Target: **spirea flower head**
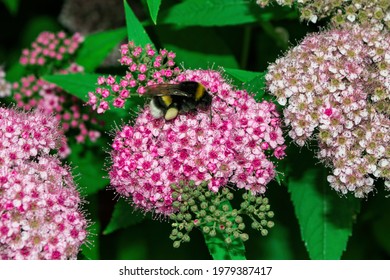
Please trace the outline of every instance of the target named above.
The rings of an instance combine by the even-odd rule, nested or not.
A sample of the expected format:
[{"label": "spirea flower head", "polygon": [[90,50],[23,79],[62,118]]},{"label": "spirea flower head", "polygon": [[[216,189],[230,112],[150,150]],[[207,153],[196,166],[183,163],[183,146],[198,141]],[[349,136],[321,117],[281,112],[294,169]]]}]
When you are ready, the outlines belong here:
[{"label": "spirea flower head", "polygon": [[11,84],[5,80],[5,73],[2,67],[0,67],[0,98],[6,97],[11,95]]},{"label": "spirea flower head", "polygon": [[219,72],[208,70],[191,71],[187,70],[177,77],[176,82],[195,81],[203,84],[213,98],[210,110],[199,110],[195,113],[180,114],[173,120],[155,119],[151,114],[150,108],[146,107],[136,120],[134,125],[126,125],[117,133],[112,145],[112,165],[110,171],[111,184],[122,196],[131,197],[134,205],[147,211],[153,211],[166,215],[172,213],[172,184],[177,184],[181,181],[192,182],[197,186],[205,182],[211,191],[216,192],[222,187],[233,183],[237,188],[248,190],[255,194],[263,194],[266,190],[266,186],[275,176],[275,165],[271,160],[283,158],[285,147],[279,117],[274,104],[266,101],[258,103],[245,90],[237,90],[224,80]]},{"label": "spirea flower head", "polygon": [[0,259],[76,259],[80,247],[85,241],[87,233],[87,222],[80,210],[80,198],[68,167],[62,165],[56,157],[49,155],[56,147],[62,136],[57,129],[57,120],[39,112],[31,113],[20,112],[10,109],[0,108]]},{"label": "spirea flower head", "polygon": [[256,2],[263,7],[269,4],[269,2],[275,2],[280,5],[290,7],[295,3],[296,3],[301,14],[301,20],[310,21],[314,23],[319,19],[322,19],[327,17],[331,17],[331,22],[337,26],[341,26],[347,23],[357,23],[374,27],[380,30],[384,29],[388,30],[390,27],[390,2],[387,0],[330,0],[326,1],[318,0],[300,0],[296,1],[292,0],[278,0],[274,1],[264,0],[257,0]]},{"label": "spirea flower head", "polygon": [[283,57],[270,66],[266,78],[269,90],[285,108],[284,113],[285,122],[292,127],[288,135],[301,147],[310,139],[317,139],[319,146],[318,157],[332,167],[334,173],[327,178],[334,189],[344,194],[352,192],[358,197],[363,197],[373,190],[374,178],[383,178],[389,189],[390,172],[390,145],[390,108],[389,104],[390,92],[390,33],[355,26],[345,29],[328,31],[307,36],[301,44],[291,50]]},{"label": "spirea flower head", "polygon": [[158,52],[148,45],[143,48],[139,46],[135,46],[132,41],[127,44],[123,44],[120,49],[121,55],[120,63],[128,68],[125,76],[121,77],[117,80],[116,77],[111,76],[105,77],[99,77],[97,82],[99,87],[93,92],[89,92],[89,99],[88,104],[100,114],[109,109],[111,105],[118,108],[123,108],[128,98],[132,95],[141,95],[145,93],[145,87],[149,85],[163,83],[172,80],[180,73],[180,69],[176,67],[174,62],[175,54],[164,49]]},{"label": "spirea flower head", "polygon": [[[39,74],[59,74],[78,73],[84,71],[83,67],[74,63],[76,52],[83,40],[80,34],[75,34],[69,37],[62,31],[57,33],[43,32],[38,37],[32,44],[31,49],[24,50],[20,59],[21,63],[26,65],[33,66],[35,71],[29,75],[22,77],[20,81],[13,84],[13,96],[18,106],[26,110],[35,108],[49,115],[54,114],[61,122],[62,129],[68,135],[72,135],[78,143],[83,143],[88,139],[94,141],[100,137],[100,132],[91,128],[98,122],[90,109],[85,108],[81,100],[71,95],[62,89],[41,79]],[[69,138],[65,138],[59,150],[60,156],[65,157],[70,153],[68,142]]]},{"label": "spirea flower head", "polygon": [[44,31],[46,32],[42,32],[32,44],[30,49],[25,49],[22,51],[22,55],[19,61],[23,65],[33,65],[40,66],[47,65],[52,63],[57,64],[61,63],[62,61],[66,61],[75,53],[79,46],[84,40],[82,36],[78,33],[73,34],[71,37],[68,37],[65,32],[61,31],[57,33],[53,33]]}]

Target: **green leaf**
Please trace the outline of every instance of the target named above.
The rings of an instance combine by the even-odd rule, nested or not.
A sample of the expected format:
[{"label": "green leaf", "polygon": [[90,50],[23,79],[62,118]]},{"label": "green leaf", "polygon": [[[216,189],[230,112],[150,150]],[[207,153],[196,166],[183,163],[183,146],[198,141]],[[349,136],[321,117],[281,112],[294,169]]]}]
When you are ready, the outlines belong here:
[{"label": "green leaf", "polygon": [[[232,237],[232,241],[230,244],[226,244],[225,239],[230,236],[228,235],[217,228],[216,231],[217,232],[216,236],[212,237],[207,233],[202,232],[205,239],[206,244],[210,253],[214,260],[246,260],[245,253],[245,249],[244,242],[239,238],[233,239]],[[231,204],[227,201],[221,204],[221,208],[225,204],[229,206],[229,210],[232,210]]]},{"label": "green leaf", "polygon": [[7,81],[14,82],[19,80],[25,75],[26,69],[24,66],[19,63],[15,63],[10,67],[6,73],[6,77],[5,77]]},{"label": "green leaf", "polygon": [[300,15],[298,8],[296,6],[298,5],[295,5],[292,7],[276,5],[269,5],[264,8],[260,8],[260,9],[256,11],[256,15],[260,23],[262,22],[266,22],[280,20],[295,20],[299,19]]},{"label": "green leaf", "polygon": [[262,100],[265,93],[266,84],[265,76],[266,72],[261,73],[244,70],[239,69],[225,68],[225,72],[233,79],[234,84],[238,87],[243,89],[250,93],[255,94],[254,98],[258,101]]},{"label": "green leaf", "polygon": [[375,240],[380,246],[380,250],[385,250],[390,255],[390,241],[389,237],[390,233],[390,220],[387,215],[390,211],[389,197],[388,191],[383,191],[387,189],[386,188],[383,180],[378,180],[375,184],[376,189],[378,190],[375,196],[371,196],[366,202],[364,216],[360,217],[360,221],[365,221],[361,223],[362,227],[367,227],[368,223],[370,223]]},{"label": "green leaf", "polygon": [[152,20],[154,24],[157,24],[157,19],[159,8],[160,8],[161,0],[147,0],[147,2],[149,10],[150,15]]},{"label": "green leaf", "polygon": [[[159,34],[161,39],[164,43],[165,48],[176,53],[176,58],[175,60],[179,65],[182,61],[185,68],[201,68],[205,69],[213,67],[215,65],[225,67],[238,68],[238,63],[231,51],[213,29],[193,27],[180,30],[174,30],[164,27],[159,29]],[[175,36],[172,36],[172,31],[175,32]],[[192,33],[192,37],[188,35]],[[198,40],[200,36],[202,39]]]},{"label": "green leaf", "polygon": [[73,74],[64,74],[46,75],[41,78],[45,80],[56,85],[69,93],[77,97],[86,103],[88,100],[88,92],[92,91],[94,93],[97,81],[97,78],[102,75],[97,74],[77,73]]},{"label": "green leaf", "polygon": [[265,94],[266,82],[265,78],[266,72],[264,72],[259,74],[256,77],[249,81],[244,84],[243,88],[247,91],[255,94],[255,99],[259,101],[259,100],[263,99],[263,98]]},{"label": "green leaf", "polygon": [[[126,229],[120,231],[110,236],[105,236],[105,240],[109,240],[109,250],[113,252],[111,252],[111,256],[115,256],[108,259],[123,260],[146,260],[151,258],[151,251],[155,251],[155,248],[159,247],[158,251],[163,250],[160,246],[162,241],[165,236],[158,232],[160,238],[160,242],[155,246],[149,244],[151,243],[149,233],[156,234],[156,228],[162,224],[156,224],[154,228],[149,229],[149,231],[144,229],[144,224],[133,227],[130,227]],[[154,258],[157,259],[162,259],[160,258]]]},{"label": "green leaf", "polygon": [[53,32],[57,32],[63,29],[58,22],[54,17],[47,15],[41,15],[37,15],[33,17],[29,18],[28,22],[24,23],[24,27],[21,31],[21,34],[17,34],[21,39],[21,45],[24,47],[30,48],[32,42],[36,40],[37,36],[44,31]]},{"label": "green leaf", "polygon": [[382,249],[386,251],[389,255],[390,253],[390,242],[389,238],[390,230],[390,221],[388,217],[384,215],[382,217],[376,220],[373,224],[373,232],[377,241],[380,245]]},{"label": "green leaf", "polygon": [[[87,102],[88,100],[88,92],[94,92],[96,88],[97,78],[102,75],[97,74],[83,73],[78,73],[74,74],[64,74],[46,75],[41,78],[51,83],[55,84],[67,92],[81,99],[82,101]],[[138,107],[143,105],[144,100],[145,99],[137,95],[135,95],[126,101],[125,108],[118,108],[111,106],[109,110],[102,115],[106,126],[109,129],[114,128],[123,122],[128,120],[131,116],[129,112],[134,115],[134,113],[138,111]],[[111,96],[107,100],[111,105],[113,97]]]},{"label": "green leaf", "polygon": [[153,44],[151,40],[143,27],[128,4],[126,0],[122,0],[124,1],[124,6],[126,18],[127,32],[129,41],[133,41],[136,45],[144,46],[147,44],[151,44],[153,47]]},{"label": "green leaf", "polygon": [[248,82],[254,79],[259,76],[259,73],[245,70],[230,68],[224,68],[225,72],[228,74],[244,83]]},{"label": "green leaf", "polygon": [[234,25],[255,22],[257,19],[255,15],[251,11],[251,6],[246,1],[240,0],[186,0],[174,6],[167,11],[164,11],[164,16],[161,21],[168,24],[174,24],[184,26],[215,26]]},{"label": "green leaf", "polygon": [[285,185],[286,183],[286,175],[285,164],[286,166],[285,160],[281,160],[276,167],[276,174],[275,179],[279,186],[280,185]]},{"label": "green leaf", "polygon": [[254,1],[232,0],[185,0],[169,9],[160,12],[160,23],[169,24],[174,24],[179,27],[192,26],[217,26],[236,25],[257,22],[263,22],[286,19],[293,20],[299,18],[298,10],[287,7],[276,5],[260,8]]},{"label": "green leaf", "polygon": [[18,11],[20,2],[20,0],[2,0],[2,1],[7,8],[9,12],[13,15],[16,15]]},{"label": "green leaf", "polygon": [[93,194],[104,188],[109,184],[109,180],[107,178],[107,173],[104,169],[104,160],[107,155],[104,151],[104,147],[106,144],[101,141],[99,145],[95,145],[87,148],[80,144],[75,143],[70,145],[71,152],[67,160],[72,167],[73,172],[76,176],[76,181],[80,187],[82,193]]},{"label": "green leaf", "polygon": [[[289,176],[287,184],[299,223],[302,237],[311,259],[334,260],[340,259],[343,252],[346,248],[348,240],[352,233],[352,226],[355,220],[360,207],[360,200],[352,198],[339,197],[326,181],[326,169],[319,165],[315,166],[315,163],[311,159],[306,160],[305,155],[300,154],[299,164],[290,164]],[[289,154],[290,158],[294,155]]]},{"label": "green leaf", "polygon": [[[248,92],[251,93],[255,94],[255,99],[257,100],[261,100],[265,93],[266,83],[265,85],[266,81],[265,78],[266,72],[261,73],[257,72],[248,71],[239,69],[225,68],[225,73],[226,73],[231,77],[236,80],[235,84],[240,87],[240,86]],[[244,83],[243,85],[239,85],[238,81],[237,80],[242,83]]]},{"label": "green leaf", "polygon": [[265,254],[266,259],[277,260],[290,260],[294,259],[294,249],[289,242],[290,238],[288,228],[284,225],[280,223],[277,223],[275,228],[272,229],[270,233],[266,236],[265,241],[262,248],[258,248]]},{"label": "green leaf", "polygon": [[127,33],[127,28],[120,28],[114,30],[106,31],[93,34],[87,36],[80,49],[77,53],[76,63],[83,66],[86,72],[92,72],[98,67],[111,51],[115,47],[126,37]]},{"label": "green leaf", "polygon": [[145,215],[135,211],[128,202],[123,199],[121,199],[116,203],[110,222],[102,233],[106,235],[111,233],[119,229],[122,229],[139,223],[145,219]]}]

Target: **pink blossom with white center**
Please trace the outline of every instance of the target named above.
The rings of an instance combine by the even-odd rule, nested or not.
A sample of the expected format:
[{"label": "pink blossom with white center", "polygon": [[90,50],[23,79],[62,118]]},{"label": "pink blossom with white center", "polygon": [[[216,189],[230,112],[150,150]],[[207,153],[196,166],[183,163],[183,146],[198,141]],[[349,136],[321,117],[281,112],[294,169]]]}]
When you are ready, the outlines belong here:
[{"label": "pink blossom with white center", "polygon": [[[85,242],[87,234],[87,222],[80,208],[81,200],[68,167],[62,165],[57,158],[48,154],[57,148],[63,137],[58,130],[58,122],[53,118],[47,116],[41,112],[26,113],[0,107],[0,259],[76,259],[81,245]],[[13,133],[5,133],[11,124]]]},{"label": "pink blossom with white center", "polygon": [[[270,65],[266,78],[269,91],[276,96],[280,104],[286,106],[283,112],[285,123],[291,127],[288,135],[301,147],[312,138],[318,139],[319,149],[317,157],[334,169],[328,180],[332,188],[344,194],[352,192],[358,197],[364,197],[374,189],[374,179],[383,178],[387,187],[390,177],[390,167],[378,165],[383,160],[388,160],[390,156],[389,142],[390,138],[390,109],[389,105],[390,93],[389,79],[390,67],[388,55],[390,51],[390,33],[357,26],[349,26],[342,29],[331,30],[307,36],[301,44],[289,51],[285,57],[277,60],[275,64]],[[299,89],[291,95],[291,88]]]},{"label": "pink blossom with white center", "polygon": [[[219,72],[210,70],[187,71],[179,75],[175,81],[196,81],[204,85],[213,99],[209,110],[198,109],[195,113],[181,113],[173,120],[155,119],[147,106],[138,117],[133,126],[125,125],[117,134],[112,145],[113,149],[111,153],[112,165],[110,171],[111,184],[120,194],[131,198],[135,206],[147,211],[152,211],[166,215],[172,213],[172,184],[178,184],[181,180],[188,181],[193,180],[196,186],[207,180],[209,189],[215,192],[229,183],[256,193],[264,193],[267,185],[275,176],[275,166],[272,160],[283,158],[285,148],[279,117],[274,104],[266,101],[258,103],[245,91],[235,89],[224,80]],[[261,149],[263,143],[268,143],[267,149]],[[265,136],[268,132],[269,141]],[[226,102],[228,98],[232,105]]]}]

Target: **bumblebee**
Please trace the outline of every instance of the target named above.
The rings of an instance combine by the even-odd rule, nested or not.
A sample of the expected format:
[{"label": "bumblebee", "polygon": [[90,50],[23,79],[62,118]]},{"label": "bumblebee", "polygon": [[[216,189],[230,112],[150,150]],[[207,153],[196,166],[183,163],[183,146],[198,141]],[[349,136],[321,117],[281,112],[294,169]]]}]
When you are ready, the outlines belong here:
[{"label": "bumblebee", "polygon": [[146,90],[145,94],[152,96],[150,103],[151,114],[156,118],[164,117],[165,120],[172,120],[176,118],[179,113],[183,113],[195,111],[199,108],[206,109],[211,105],[212,98],[201,83],[191,81],[187,81],[176,84],[159,84],[146,87]]}]

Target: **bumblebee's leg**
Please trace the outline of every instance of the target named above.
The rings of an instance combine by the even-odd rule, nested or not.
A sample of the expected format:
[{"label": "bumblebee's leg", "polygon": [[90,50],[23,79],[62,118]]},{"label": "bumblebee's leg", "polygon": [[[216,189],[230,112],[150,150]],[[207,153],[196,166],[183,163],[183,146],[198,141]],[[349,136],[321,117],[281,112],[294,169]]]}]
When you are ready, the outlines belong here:
[{"label": "bumblebee's leg", "polygon": [[178,108],[175,106],[170,106],[166,111],[164,116],[165,120],[167,120],[168,121],[176,118],[179,112]]}]

